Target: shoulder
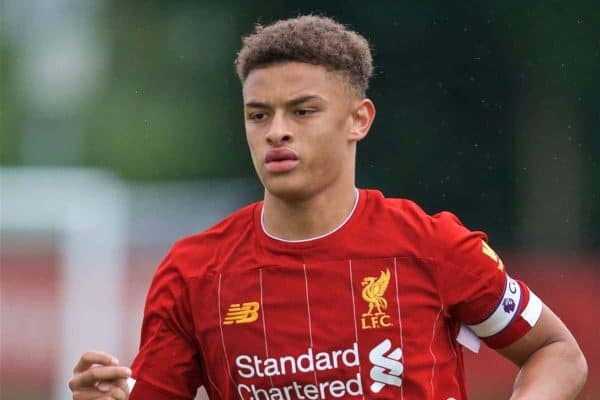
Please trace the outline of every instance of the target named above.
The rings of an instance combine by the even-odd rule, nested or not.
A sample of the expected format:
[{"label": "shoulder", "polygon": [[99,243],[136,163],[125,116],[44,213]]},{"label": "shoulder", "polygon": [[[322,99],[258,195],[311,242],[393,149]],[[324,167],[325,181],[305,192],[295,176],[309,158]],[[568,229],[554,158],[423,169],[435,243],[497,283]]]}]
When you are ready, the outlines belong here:
[{"label": "shoulder", "polygon": [[417,203],[409,199],[385,197],[381,192],[374,190],[365,190],[368,204],[367,218],[369,219],[369,226],[380,226],[387,232],[399,232],[410,241],[415,244],[419,244],[419,248],[436,252],[443,251],[456,246],[457,242],[461,242],[465,237],[473,235],[488,240],[483,232],[471,231],[465,227],[461,221],[454,213],[447,211],[442,211],[431,214],[427,212]]},{"label": "shoulder", "polygon": [[253,216],[258,203],[253,203],[235,212],[221,220],[209,228],[203,231],[180,239],[175,242],[170,251],[168,257],[175,266],[187,277],[198,276],[206,273],[210,268],[218,263],[219,256],[224,250],[233,248],[241,239],[246,237],[253,232]]},{"label": "shoulder", "polygon": [[383,203],[383,208],[390,214],[398,217],[417,228],[430,232],[432,235],[441,237],[448,236],[452,236],[458,232],[466,231],[467,229],[456,215],[449,211],[441,211],[430,214],[423,210],[423,208],[414,201],[402,198],[387,198],[379,193],[380,197],[379,201]]},{"label": "shoulder", "polygon": [[415,202],[405,198],[401,198],[387,197],[378,190],[367,189],[360,191],[367,196],[367,201],[372,209],[375,211],[419,218],[425,218],[429,215]]},{"label": "shoulder", "polygon": [[385,197],[381,192],[374,190],[366,190],[368,198],[370,218],[377,219],[377,222],[386,226],[400,228],[405,231],[412,232],[421,236],[427,236],[432,234],[436,223],[437,215],[430,215],[418,204],[414,201],[404,198]]}]

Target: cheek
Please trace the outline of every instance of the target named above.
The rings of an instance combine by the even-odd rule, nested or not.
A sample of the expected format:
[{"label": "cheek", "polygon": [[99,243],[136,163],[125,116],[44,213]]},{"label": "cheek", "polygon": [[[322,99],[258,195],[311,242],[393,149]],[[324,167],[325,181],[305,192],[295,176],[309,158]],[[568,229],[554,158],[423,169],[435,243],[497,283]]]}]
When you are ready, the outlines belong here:
[{"label": "cheek", "polygon": [[348,134],[348,128],[346,119],[339,117],[337,118],[332,118],[327,121],[322,126],[321,134],[318,137],[318,147],[320,147],[322,151],[326,155],[332,156],[337,154],[338,155],[345,151],[348,144],[347,138]]},{"label": "cheek", "polygon": [[318,137],[313,148],[313,159],[314,163],[324,174],[335,173],[343,163],[345,157],[346,147],[347,144],[341,131],[337,130],[329,130]]},{"label": "cheek", "polygon": [[257,154],[258,144],[259,142],[257,134],[253,132],[246,127],[246,138],[247,142],[252,158],[254,159]]}]

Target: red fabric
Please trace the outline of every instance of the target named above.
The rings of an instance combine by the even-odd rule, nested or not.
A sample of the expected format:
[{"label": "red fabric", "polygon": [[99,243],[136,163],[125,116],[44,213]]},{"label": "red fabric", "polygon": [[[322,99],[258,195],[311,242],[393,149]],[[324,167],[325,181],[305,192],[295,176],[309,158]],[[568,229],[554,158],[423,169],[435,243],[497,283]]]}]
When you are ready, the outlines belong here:
[{"label": "red fabric", "polygon": [[189,398],[186,396],[184,397],[178,396],[170,392],[167,392],[145,382],[138,380],[135,385],[130,395],[130,400],[136,400],[140,399],[149,400],[184,400]]},{"label": "red fabric", "polygon": [[[442,253],[438,263],[441,293],[444,303],[449,306],[449,310],[453,317],[468,325],[476,324],[486,320],[500,305],[507,278],[502,261],[494,258],[482,251],[482,240],[487,242],[487,236],[481,232],[470,231],[464,227],[454,215],[444,212],[435,216],[441,234],[438,236],[440,249]],[[529,302],[529,290],[524,282],[518,281],[521,288],[522,297],[514,317],[510,324],[494,335],[484,338],[484,342],[489,346],[496,349],[510,345],[520,338],[532,328],[520,315]]]},{"label": "red fabric", "polygon": [[[460,322],[473,324],[485,319],[497,306],[503,293],[506,276],[497,261],[482,252],[483,233],[467,231],[450,212],[430,217],[411,201],[385,198],[377,191],[361,190],[358,203],[351,218],[338,230],[322,238],[300,242],[284,242],[268,237],[261,228],[261,203],[249,205],[205,232],[177,242],[157,271],[149,293],[145,311],[140,351],[132,366],[134,378],[176,398],[193,399],[198,385],[203,385],[213,399],[285,398],[345,398],[386,399],[466,399],[461,348],[455,340]],[[137,393],[137,384],[130,400],[162,398]]]}]

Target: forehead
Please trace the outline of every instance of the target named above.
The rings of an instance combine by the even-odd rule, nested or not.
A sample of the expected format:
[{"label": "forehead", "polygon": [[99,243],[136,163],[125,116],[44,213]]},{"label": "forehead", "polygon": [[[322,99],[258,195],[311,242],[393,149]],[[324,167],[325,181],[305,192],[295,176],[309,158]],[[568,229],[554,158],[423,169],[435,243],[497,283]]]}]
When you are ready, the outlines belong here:
[{"label": "forehead", "polygon": [[323,66],[294,62],[285,62],[254,69],[248,76],[243,85],[243,96],[245,101],[256,100],[269,100],[274,101],[279,99],[283,100],[303,95],[308,93],[321,95],[326,98],[343,95],[346,84],[339,73],[329,71]]}]

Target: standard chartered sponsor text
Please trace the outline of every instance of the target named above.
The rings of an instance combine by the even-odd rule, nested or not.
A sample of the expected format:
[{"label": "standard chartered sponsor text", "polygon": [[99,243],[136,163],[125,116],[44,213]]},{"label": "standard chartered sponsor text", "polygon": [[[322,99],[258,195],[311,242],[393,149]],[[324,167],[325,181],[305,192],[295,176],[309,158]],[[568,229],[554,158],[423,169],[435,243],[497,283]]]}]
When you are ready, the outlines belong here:
[{"label": "standard chartered sponsor text", "polygon": [[288,385],[279,387],[259,388],[255,385],[238,384],[238,392],[243,399],[256,400],[281,400],[302,399],[312,400],[332,398],[347,398],[350,396],[361,396],[363,392],[360,373],[356,373],[356,377],[346,381],[336,380],[320,382],[317,384],[301,384],[295,381]]},{"label": "standard chartered sponsor text", "polygon": [[279,357],[269,357],[262,359],[255,355],[239,355],[235,361],[239,377],[247,379],[281,376],[292,376],[311,372],[333,370],[348,367],[357,369],[356,375],[348,379],[322,380],[312,383],[312,373],[310,382],[294,380],[283,386],[272,386],[265,381],[261,384],[248,382],[238,383],[237,388],[241,398],[251,400],[299,399],[314,400],[332,398],[345,398],[353,396],[363,396],[363,386],[358,367],[360,363],[357,343],[353,343],[352,347],[345,349],[326,352],[314,352],[313,348],[308,348],[306,352],[296,356],[290,355]]}]

